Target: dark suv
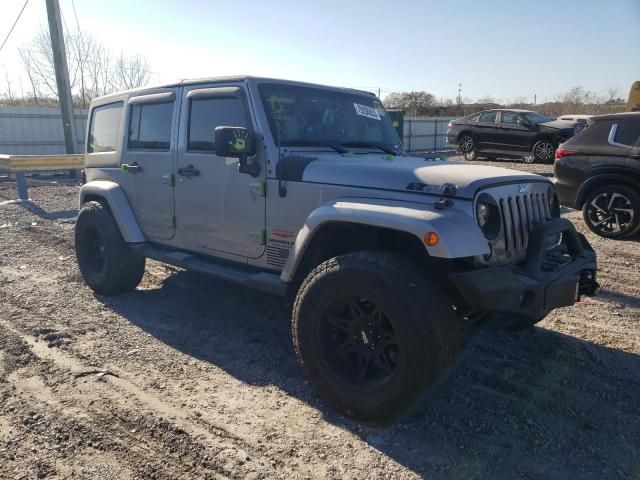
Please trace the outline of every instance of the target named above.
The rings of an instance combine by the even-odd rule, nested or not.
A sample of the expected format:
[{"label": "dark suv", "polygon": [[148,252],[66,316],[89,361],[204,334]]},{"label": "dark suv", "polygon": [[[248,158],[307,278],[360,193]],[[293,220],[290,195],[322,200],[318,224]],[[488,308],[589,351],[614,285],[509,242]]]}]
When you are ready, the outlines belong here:
[{"label": "dark suv", "polygon": [[563,121],[553,121],[537,112],[515,109],[495,109],[476,113],[458,120],[450,121],[447,133],[447,139],[449,143],[457,145],[467,160],[476,160],[480,155],[493,159],[498,157],[521,158],[527,163],[543,162],[551,162],[554,157],[554,152],[558,145],[575,134],[575,122]]},{"label": "dark suv", "polygon": [[561,204],[574,208],[583,210],[583,217],[588,227],[595,233],[603,237],[620,239],[629,237],[640,230],[640,112],[632,112],[592,117],[590,126],[560,146],[556,151],[555,174],[554,181]]}]

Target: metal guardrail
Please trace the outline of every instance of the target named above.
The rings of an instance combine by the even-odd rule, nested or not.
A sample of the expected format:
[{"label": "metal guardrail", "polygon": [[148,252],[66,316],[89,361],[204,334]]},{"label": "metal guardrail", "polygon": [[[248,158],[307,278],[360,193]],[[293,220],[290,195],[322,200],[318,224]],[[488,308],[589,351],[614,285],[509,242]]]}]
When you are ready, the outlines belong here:
[{"label": "metal guardrail", "polygon": [[8,173],[15,174],[16,180],[16,189],[20,200],[28,200],[28,191],[25,177],[25,173],[43,171],[66,170],[76,170],[84,168],[84,154],[75,154],[73,155],[0,155],[0,173]]}]

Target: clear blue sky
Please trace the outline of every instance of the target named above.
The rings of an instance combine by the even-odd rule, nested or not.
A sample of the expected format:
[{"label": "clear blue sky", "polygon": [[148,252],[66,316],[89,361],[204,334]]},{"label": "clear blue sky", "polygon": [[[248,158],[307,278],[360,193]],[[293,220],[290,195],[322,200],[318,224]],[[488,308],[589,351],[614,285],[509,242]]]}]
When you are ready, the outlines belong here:
[{"label": "clear blue sky", "polygon": [[[117,53],[121,51],[144,54],[154,72],[154,83],[180,78],[245,73],[372,89],[382,88],[383,96],[393,90],[426,90],[438,96],[456,97],[458,83],[463,83],[463,96],[475,99],[488,95],[500,100],[537,94],[539,102],[578,85],[602,94],[612,85],[626,98],[631,82],[640,79],[640,0],[540,0],[536,1],[490,0],[319,1],[307,0],[264,1],[162,0],[74,0],[80,24]],[[30,0],[24,15],[0,56],[0,65],[15,73],[21,70],[15,50],[28,41],[41,26],[46,26],[45,0]],[[24,0],[0,0],[0,39],[4,37]],[[60,0],[66,24],[75,23],[71,0]]]}]

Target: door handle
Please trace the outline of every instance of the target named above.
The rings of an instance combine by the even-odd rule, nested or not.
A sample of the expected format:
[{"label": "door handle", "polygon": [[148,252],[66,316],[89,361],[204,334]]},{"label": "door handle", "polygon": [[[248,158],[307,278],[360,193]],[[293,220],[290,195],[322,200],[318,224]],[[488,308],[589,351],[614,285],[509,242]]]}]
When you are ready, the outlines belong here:
[{"label": "door handle", "polygon": [[182,176],[189,177],[199,176],[201,172],[192,165],[188,165],[187,167],[182,167],[177,170],[178,174]]},{"label": "door handle", "polygon": [[137,173],[141,171],[142,167],[137,164],[139,163],[135,162],[132,164],[121,164],[121,170],[124,172],[133,173]]}]

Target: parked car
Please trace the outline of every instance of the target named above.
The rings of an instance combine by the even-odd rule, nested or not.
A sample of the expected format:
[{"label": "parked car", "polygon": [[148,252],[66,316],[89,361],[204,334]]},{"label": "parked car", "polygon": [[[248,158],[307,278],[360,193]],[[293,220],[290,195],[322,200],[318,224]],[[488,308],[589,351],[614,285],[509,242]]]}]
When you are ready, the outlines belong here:
[{"label": "parked car", "polygon": [[570,221],[560,218],[559,205],[550,179],[525,172],[407,156],[382,102],[368,92],[294,82],[250,77],[227,77],[188,81],[113,94],[91,101],[86,142],[86,182],[80,190],[80,210],[75,227],[76,256],[83,279],[96,293],[111,295],[135,290],[144,273],[146,257],[283,297],[291,307],[293,339],[297,356],[310,381],[323,399],[345,414],[366,421],[388,423],[404,412],[453,363],[461,340],[461,323],[482,314],[502,314],[512,326],[525,327],[535,324],[556,308],[573,304],[581,294],[594,295],[596,290],[596,255]]},{"label": "parked car", "polygon": [[589,125],[589,120],[593,117],[592,115],[578,114],[568,114],[566,115],[561,115],[556,119],[559,120],[573,122],[576,128],[576,133],[577,133]]},{"label": "parked car", "polygon": [[627,238],[640,230],[640,112],[596,116],[591,118],[591,126],[562,144],[556,151],[555,172],[554,181],[561,204],[578,209],[582,209],[585,223],[593,232],[603,237],[620,239]]},{"label": "parked car", "polygon": [[457,120],[451,121],[448,126],[447,137],[448,142],[457,146],[467,160],[475,160],[481,156],[485,156],[491,159],[496,157],[521,158],[527,163],[539,162],[543,163],[553,161],[554,152],[558,145],[575,134],[574,122],[563,121],[559,120],[553,121],[537,112],[517,109],[494,109],[479,112]]}]

